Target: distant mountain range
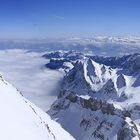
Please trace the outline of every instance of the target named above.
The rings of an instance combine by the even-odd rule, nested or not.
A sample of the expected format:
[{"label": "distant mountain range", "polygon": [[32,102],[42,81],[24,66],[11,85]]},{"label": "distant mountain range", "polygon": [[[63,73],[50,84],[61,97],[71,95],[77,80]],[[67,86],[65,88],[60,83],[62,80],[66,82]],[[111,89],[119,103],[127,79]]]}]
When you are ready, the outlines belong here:
[{"label": "distant mountain range", "polygon": [[54,39],[11,39],[1,39],[0,42],[0,49],[11,49],[15,48],[20,49],[26,49],[30,51],[40,51],[42,52],[47,51],[63,50],[67,51],[74,50],[86,53],[86,54],[90,54],[106,56],[120,56],[133,53],[135,52],[136,54],[139,50],[140,52],[140,37],[112,37],[95,36],[87,38],[86,37],[80,38],[74,37],[70,38]]}]

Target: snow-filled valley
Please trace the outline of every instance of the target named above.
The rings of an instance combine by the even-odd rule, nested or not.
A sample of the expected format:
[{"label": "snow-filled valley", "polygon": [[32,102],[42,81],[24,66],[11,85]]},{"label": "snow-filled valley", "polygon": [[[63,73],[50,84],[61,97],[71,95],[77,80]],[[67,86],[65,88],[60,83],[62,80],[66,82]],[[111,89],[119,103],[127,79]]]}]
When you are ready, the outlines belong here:
[{"label": "snow-filled valley", "polygon": [[0,79],[0,103],[1,112],[2,110],[0,121],[1,124],[0,129],[2,132],[1,136],[3,140],[7,140],[11,139],[16,140],[22,139],[25,140],[74,140],[72,139],[81,140],[140,140],[140,52],[140,38],[109,38],[99,37],[97,38],[74,38],[61,40],[57,40],[53,43],[47,40],[40,40],[36,41],[32,40],[14,40],[9,46],[9,41],[5,40],[4,41],[0,40],[0,45],[3,45],[0,51],[0,72],[2,75]]}]

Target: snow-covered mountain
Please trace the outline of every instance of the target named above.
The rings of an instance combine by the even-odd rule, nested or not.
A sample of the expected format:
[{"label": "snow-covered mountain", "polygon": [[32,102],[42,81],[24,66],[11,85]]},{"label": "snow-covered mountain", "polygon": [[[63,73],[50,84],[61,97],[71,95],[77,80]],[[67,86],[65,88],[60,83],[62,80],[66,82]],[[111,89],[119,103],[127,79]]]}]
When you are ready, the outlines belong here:
[{"label": "snow-covered mountain", "polygon": [[139,93],[140,89],[140,54],[134,54],[120,57],[110,57],[90,56],[86,55],[80,59],[77,59],[77,61],[69,61],[74,65],[66,74],[63,80],[62,87],[58,96],[58,99],[54,103],[51,108],[48,112],[51,116],[54,119],[58,122],[71,134],[78,140],[91,140],[95,139],[100,140],[140,140],[140,97]]},{"label": "snow-covered mountain", "polygon": [[1,112],[0,119],[0,128],[1,132],[0,137],[1,140],[63,140],[63,138],[67,139],[68,140],[74,140],[74,138],[62,128],[59,124],[52,120],[51,119],[49,115],[48,115],[40,109],[30,102],[23,97],[19,91],[10,84],[4,80],[2,76],[0,76],[0,93],[1,91],[0,98],[0,108]]}]

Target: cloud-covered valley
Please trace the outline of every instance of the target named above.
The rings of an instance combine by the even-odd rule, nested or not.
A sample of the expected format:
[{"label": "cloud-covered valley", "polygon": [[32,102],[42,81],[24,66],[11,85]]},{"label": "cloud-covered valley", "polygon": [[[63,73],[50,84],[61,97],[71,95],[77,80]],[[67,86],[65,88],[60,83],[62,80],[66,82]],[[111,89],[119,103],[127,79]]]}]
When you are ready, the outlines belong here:
[{"label": "cloud-covered valley", "polygon": [[25,97],[37,105],[41,108],[46,111],[50,106],[56,98],[56,96],[58,92],[61,80],[63,77],[63,73],[59,72],[61,71],[56,71],[50,70],[44,67],[48,60],[45,59],[41,57],[43,53],[28,52],[27,50],[17,49],[12,49],[10,50],[1,50],[0,53],[0,71],[6,80],[13,84],[16,88],[20,90]]}]

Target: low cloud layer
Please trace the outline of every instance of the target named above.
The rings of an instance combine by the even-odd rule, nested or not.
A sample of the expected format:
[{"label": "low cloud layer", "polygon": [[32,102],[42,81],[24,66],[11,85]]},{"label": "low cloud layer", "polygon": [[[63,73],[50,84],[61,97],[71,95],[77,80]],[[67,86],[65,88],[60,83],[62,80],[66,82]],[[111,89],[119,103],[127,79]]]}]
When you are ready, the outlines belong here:
[{"label": "low cloud layer", "polygon": [[4,78],[12,84],[21,91],[24,96],[37,105],[44,110],[48,110],[50,106],[56,98],[59,89],[60,83],[63,77],[63,73],[62,73],[58,71],[53,71],[42,67],[49,61],[41,57],[43,55],[40,53],[28,52],[24,50],[20,50],[16,49],[17,50],[4,50],[0,51],[0,72],[3,74]]}]

